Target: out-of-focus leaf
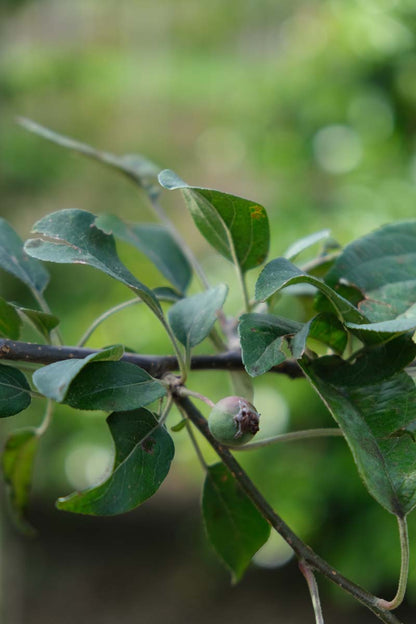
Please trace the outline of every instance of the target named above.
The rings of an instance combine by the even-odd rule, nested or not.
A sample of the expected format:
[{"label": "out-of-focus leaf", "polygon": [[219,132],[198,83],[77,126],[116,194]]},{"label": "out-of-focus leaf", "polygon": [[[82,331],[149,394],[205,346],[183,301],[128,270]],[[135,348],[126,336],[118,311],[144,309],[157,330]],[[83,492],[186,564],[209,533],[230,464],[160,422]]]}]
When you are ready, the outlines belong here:
[{"label": "out-of-focus leaf", "polygon": [[180,294],[175,290],[169,287],[157,287],[152,290],[154,294],[158,300],[171,303],[175,303],[183,298],[183,295]]},{"label": "out-of-focus leaf", "polygon": [[166,394],[165,386],[151,376],[145,371],[136,365],[122,361],[117,362],[106,361],[90,363],[78,373],[77,377],[73,380],[67,392],[64,402],[73,407],[85,410],[126,411],[137,409],[158,399]]},{"label": "out-of-focus leaf", "polygon": [[24,246],[28,254],[39,259],[59,263],[76,263],[87,264],[100,270],[128,286],[140,297],[159,318],[164,317],[158,300],[150,289],[135,278],[122,263],[117,254],[113,236],[104,233],[94,225],[95,215],[82,210],[69,209],[53,213],[43,218],[34,225],[33,231],[56,240],[29,239]]},{"label": "out-of-focus leaf", "polygon": [[255,553],[267,540],[270,534],[270,526],[244,492],[231,474],[221,462],[208,468],[203,491],[202,507],[205,526],[208,537],[219,557],[231,571],[233,583],[240,580]]},{"label": "out-of-focus leaf", "polygon": [[310,284],[322,292],[327,298],[338,313],[345,321],[349,321],[355,323],[365,323],[369,320],[354,306],[321,280],[303,272],[285,258],[277,258],[268,263],[261,272],[256,284],[256,300],[265,300],[281,289],[295,284],[304,283]]},{"label": "out-of-focus leaf", "polygon": [[31,323],[40,334],[47,339],[49,339],[51,331],[57,327],[60,321],[57,317],[51,314],[36,310],[20,307],[16,308],[20,314],[31,322]]},{"label": "out-of-focus leaf", "polygon": [[215,190],[189,186],[172,171],[166,170],[159,175],[159,182],[165,188],[171,190],[180,189],[183,194],[196,225],[208,242],[221,254],[239,267],[243,273],[263,263],[268,254],[270,233],[267,214],[264,208],[255,202]]},{"label": "out-of-focus leaf", "polygon": [[37,389],[45,396],[59,402],[64,401],[70,385],[85,366],[94,361],[116,361],[120,359],[124,353],[124,349],[122,345],[114,345],[96,353],[91,354],[82,359],[76,358],[53,363],[43,367],[34,372],[33,377],[33,382]]},{"label": "out-of-focus leaf", "polygon": [[124,513],[133,509],[142,503],[156,492],[168,473],[174,454],[174,447],[171,437],[164,428],[160,426],[152,413],[143,408],[131,411],[112,413],[107,420],[115,446],[115,460],[112,472],[101,484],[81,492],[75,492],[66,497],[58,499],[57,507],[62,510],[78,513],[104,516]]},{"label": "out-of-focus leaf", "polygon": [[19,123],[26,129],[56,144],[81,154],[87,157],[97,161],[125,175],[137,184],[151,197],[156,198],[160,192],[160,188],[157,183],[157,176],[160,170],[154,163],[139,154],[130,154],[119,156],[106,152],[97,150],[90,146],[63,135],[57,133],[40,125],[33,121],[25,118],[19,118]]},{"label": "out-of-focus leaf", "polygon": [[227,286],[221,284],[216,287],[195,295],[182,299],[173,305],[168,312],[168,316],[171,327],[177,339],[188,349],[189,349],[200,343],[210,332],[217,318],[216,314],[223,306],[228,290]]},{"label": "out-of-focus leaf", "polygon": [[254,398],[254,389],[252,380],[245,371],[230,371],[230,378],[232,390],[232,394],[236,396],[243,397],[249,402],[252,403]]},{"label": "out-of-focus leaf", "polygon": [[274,366],[283,362],[287,357],[282,350],[283,340],[284,336],[293,335],[302,329],[303,325],[299,323],[277,316],[266,314],[251,313],[240,316],[239,331],[242,353],[242,359],[248,374],[254,377],[264,373]]},{"label": "out-of-focus leaf", "polygon": [[5,481],[8,487],[8,493],[12,511],[12,516],[19,530],[26,534],[30,535],[34,535],[34,530],[25,518],[28,503],[32,480],[33,466],[39,440],[36,429],[32,428],[26,428],[14,432],[7,438],[2,457],[2,468]]},{"label": "out-of-focus leaf", "polygon": [[16,341],[20,337],[21,320],[15,306],[9,303],[0,297],[0,336],[6,337]]},{"label": "out-of-focus leaf", "polygon": [[[416,220],[390,224],[385,226],[353,242],[346,247],[325,278],[326,283],[333,288],[338,288],[340,282],[351,285],[359,289],[363,294],[364,298],[358,306],[371,322],[388,321],[402,315],[416,303]],[[352,319],[346,319],[352,322],[357,322]]]},{"label": "out-of-focus leaf", "polygon": [[180,293],[184,293],[189,285],[192,275],[192,271],[188,261],[172,235],[166,227],[156,224],[127,224],[118,217],[113,215],[98,216],[94,224],[103,231],[131,244],[147,256],[164,276]]},{"label": "out-of-focus leaf", "polygon": [[[305,357],[300,363],[305,373],[329,409],[343,431],[352,452],[357,467],[366,487],[372,496],[386,509],[399,517],[404,517],[416,506],[416,446],[410,436],[394,436],[395,432],[406,427],[406,423],[412,423],[416,418],[416,388],[412,379],[406,373],[401,372],[375,382],[368,378],[360,363],[350,364],[334,356],[330,356],[309,362]],[[380,368],[393,353],[379,349]]]},{"label": "out-of-focus leaf", "polygon": [[328,238],[330,234],[330,230],[326,229],[314,233],[303,238],[302,238],[291,245],[290,246],[283,255],[286,259],[290,260],[294,260],[297,256],[305,250],[324,239]]},{"label": "out-of-focus leaf", "polygon": [[0,217],[0,267],[13,275],[25,284],[31,289],[39,293],[43,292],[47,285],[49,280],[49,275],[47,271],[40,262],[28,256],[23,249],[23,242],[6,220]]},{"label": "out-of-focus leaf", "polygon": [[19,370],[10,366],[0,364],[0,417],[4,417],[13,415],[19,413],[29,406],[31,402],[30,387],[23,373]]}]

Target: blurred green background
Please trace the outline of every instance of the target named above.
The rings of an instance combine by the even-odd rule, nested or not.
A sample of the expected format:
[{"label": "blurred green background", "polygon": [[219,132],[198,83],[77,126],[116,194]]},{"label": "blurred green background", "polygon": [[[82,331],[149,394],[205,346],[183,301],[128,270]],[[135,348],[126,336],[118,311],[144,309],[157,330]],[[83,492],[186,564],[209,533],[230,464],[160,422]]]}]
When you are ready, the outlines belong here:
[{"label": "blurred green background", "polygon": [[[4,0],[0,1],[1,213],[27,239],[33,222],[50,211],[75,207],[98,213],[111,212],[130,220],[153,221],[145,197],[121,177],[22,130],[15,122],[16,115],[26,116],[59,132],[117,154],[142,153],[163,167],[171,168],[191,184],[215,188],[256,200],[267,208],[272,226],[271,258],[281,254],[293,240],[327,227],[342,245],[387,222],[415,217],[416,179],[416,5],[413,0],[212,0],[208,4],[186,0]],[[289,524],[320,553],[344,573],[374,592],[394,593],[399,567],[398,541],[394,518],[378,507],[361,484],[348,451],[340,439],[297,443],[244,455],[243,462],[258,485]],[[193,563],[171,587],[176,603],[189,604],[189,584],[198,568],[201,586],[208,583],[212,596],[219,591],[200,570],[203,561],[217,571],[203,543],[196,507],[203,476],[183,432],[174,435],[178,450],[172,473],[146,512],[141,509],[122,518],[91,525],[90,519],[73,520],[53,510],[54,498],[97,481],[111,459],[111,445],[102,413],[86,414],[63,408],[57,410],[54,426],[44,439],[36,468],[33,511],[41,536],[57,531],[56,550],[64,553],[74,531],[81,536],[83,530],[99,531],[104,551],[118,531],[139,531],[143,517],[160,532],[176,535],[178,557],[193,534]],[[42,550],[19,539],[3,519],[4,568],[14,570],[12,577],[4,573],[3,608],[7,624],[28,621],[28,612],[48,622],[44,605],[53,603],[45,585],[62,573],[59,557],[51,564]],[[130,297],[125,288],[87,267],[50,266],[52,281],[46,294],[52,310],[62,318],[61,329],[67,344],[75,344],[92,320],[107,308]],[[293,382],[270,376],[255,380],[255,402],[270,432],[330,425],[330,417],[304,381]],[[100,327],[88,344],[94,347],[120,342],[142,353],[170,353],[169,344],[146,311],[130,307]],[[211,280],[232,284],[225,312],[237,315],[243,306],[233,272],[202,240],[178,195],[165,192],[162,197],[163,206],[200,259]],[[285,594],[274,596],[273,583],[285,584],[294,561],[269,573],[274,580],[264,581],[263,570],[251,570],[239,589],[222,596],[221,609],[258,579],[270,587],[262,622],[275,621],[271,614],[284,612]],[[217,400],[231,391],[224,373],[192,374],[189,386]],[[155,269],[136,252],[121,244],[120,255],[136,275],[150,287],[163,285]],[[352,604],[323,582],[324,603],[341,603],[333,621],[373,622],[376,618],[361,611],[351,617]],[[104,622],[112,607],[105,593],[90,591],[83,603],[99,604],[85,620],[72,602],[71,620]],[[276,540],[258,563],[281,567],[290,557],[285,546]],[[31,297],[12,279],[1,273],[2,290],[7,298],[32,305]],[[34,406],[31,412],[2,423],[3,438],[12,428],[41,419],[42,406]],[[170,615],[161,614],[154,603],[142,621],[183,622],[180,609],[174,616],[173,601]],[[115,541],[117,552],[125,552],[126,574],[135,575],[141,559],[128,557],[130,542]],[[130,621],[132,612],[140,614],[141,591],[133,589],[121,621]],[[251,613],[244,599],[236,619],[226,610],[228,621],[243,624]],[[408,599],[411,610],[416,601],[416,568],[412,565]],[[78,564],[81,569],[92,556],[87,547],[80,548]],[[307,605],[295,622],[313,621]],[[77,564],[67,581],[76,590]],[[93,571],[83,577],[84,587],[95,578]],[[410,520],[410,532],[416,544],[416,524]],[[192,520],[183,520],[181,513],[189,507]],[[202,607],[209,620],[218,616]],[[228,582],[221,570],[221,587]]]}]

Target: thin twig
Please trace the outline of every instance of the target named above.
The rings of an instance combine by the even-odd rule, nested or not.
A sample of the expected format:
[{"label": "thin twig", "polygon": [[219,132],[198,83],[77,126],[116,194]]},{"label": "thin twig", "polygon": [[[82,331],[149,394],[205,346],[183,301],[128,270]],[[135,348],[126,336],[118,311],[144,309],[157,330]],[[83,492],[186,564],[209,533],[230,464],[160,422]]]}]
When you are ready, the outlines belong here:
[{"label": "thin twig", "polygon": [[[0,339],[0,360],[5,360],[47,364],[73,358],[83,358],[101,350],[75,347],[71,346],[57,346]],[[191,358],[191,370],[217,370],[240,371],[244,370],[240,352],[236,351],[230,351],[214,355],[196,355]],[[168,372],[179,370],[177,358],[173,356],[142,355],[129,353],[125,353],[121,359],[139,366],[158,379]],[[288,360],[272,368],[269,372],[283,374],[293,379],[298,378],[303,378],[304,374],[296,362],[292,360]]]},{"label": "thin twig", "polygon": [[317,554],[297,536],[277,513],[271,507],[230,452],[211,435],[205,418],[187,397],[178,396],[173,388],[175,402],[181,410],[185,411],[188,417],[208,441],[225,465],[230,471],[241,487],[263,516],[291,547],[300,559],[304,560],[312,570],[318,571],[360,602],[376,615],[384,624],[401,624],[400,620],[390,611],[386,611],[377,604],[378,598],[357,585],[342,575]]},{"label": "thin twig", "polygon": [[307,583],[310,594],[314,612],[315,616],[315,620],[316,624],[324,624],[323,614],[322,611],[318,587],[315,575],[308,564],[302,559],[299,562],[299,567]]},{"label": "thin twig", "polygon": [[317,428],[315,429],[310,429],[285,433],[253,442],[242,446],[235,446],[229,445],[229,448],[235,451],[248,451],[272,445],[277,443],[295,441],[309,439],[319,437],[343,437],[344,435],[341,429],[337,428]]}]

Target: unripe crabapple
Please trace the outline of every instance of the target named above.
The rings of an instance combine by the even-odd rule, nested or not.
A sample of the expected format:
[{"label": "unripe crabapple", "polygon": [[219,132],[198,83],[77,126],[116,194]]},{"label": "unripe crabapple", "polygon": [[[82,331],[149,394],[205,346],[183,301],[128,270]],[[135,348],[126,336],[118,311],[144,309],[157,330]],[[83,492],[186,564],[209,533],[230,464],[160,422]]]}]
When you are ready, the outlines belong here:
[{"label": "unripe crabapple", "polygon": [[221,443],[227,445],[243,445],[250,441],[259,429],[259,415],[254,406],[245,399],[238,396],[228,396],[217,402],[213,407],[208,419],[209,428],[213,436]]}]

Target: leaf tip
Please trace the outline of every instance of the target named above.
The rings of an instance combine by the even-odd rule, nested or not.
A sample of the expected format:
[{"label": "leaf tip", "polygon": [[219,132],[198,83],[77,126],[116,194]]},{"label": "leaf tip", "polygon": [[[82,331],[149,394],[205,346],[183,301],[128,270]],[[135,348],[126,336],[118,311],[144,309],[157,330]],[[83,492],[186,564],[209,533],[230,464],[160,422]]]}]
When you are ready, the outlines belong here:
[{"label": "leaf tip", "polygon": [[159,173],[158,178],[160,185],[164,188],[168,190],[172,190],[184,188],[187,188],[188,186],[178,175],[171,170],[165,169]]}]

